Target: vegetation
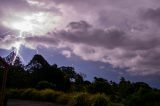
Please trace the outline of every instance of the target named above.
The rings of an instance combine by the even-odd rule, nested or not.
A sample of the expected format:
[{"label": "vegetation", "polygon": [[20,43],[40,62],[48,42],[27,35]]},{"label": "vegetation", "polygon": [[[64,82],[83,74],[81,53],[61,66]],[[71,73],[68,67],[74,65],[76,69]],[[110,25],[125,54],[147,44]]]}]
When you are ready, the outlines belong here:
[{"label": "vegetation", "polygon": [[24,99],[38,100],[43,101],[56,102],[54,103],[66,104],[64,105],[68,104],[68,106],[113,106],[124,106],[121,104],[111,103],[108,97],[104,94],[92,94],[80,92],[65,93],[60,91],[56,91],[52,89],[47,89],[39,90],[32,88],[29,88],[25,89],[8,89],[8,96],[9,98]]},{"label": "vegetation", "polygon": [[[26,99],[55,102],[63,104],[67,104],[70,106],[160,106],[160,90],[151,88],[149,85],[143,82],[139,82],[133,83],[129,81],[125,80],[125,78],[121,78],[119,83],[114,83],[116,82],[105,80],[107,79],[99,78],[95,77],[93,82],[88,81],[84,80],[83,76],[75,71],[73,67],[64,67],[66,66],[59,67],[55,64],[51,66],[42,56],[37,54],[33,58],[28,65],[24,66],[21,62],[19,58],[16,59],[16,63],[13,65],[11,65],[7,68],[9,69],[8,74],[7,86],[8,90],[8,97],[11,98]],[[0,65],[0,76],[2,76],[3,67]]]}]

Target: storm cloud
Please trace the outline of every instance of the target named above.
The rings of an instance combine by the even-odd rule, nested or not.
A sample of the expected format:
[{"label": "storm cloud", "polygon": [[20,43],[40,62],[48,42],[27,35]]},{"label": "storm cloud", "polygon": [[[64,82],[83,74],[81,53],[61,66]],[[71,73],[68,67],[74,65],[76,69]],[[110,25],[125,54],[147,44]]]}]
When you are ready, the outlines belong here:
[{"label": "storm cloud", "polygon": [[57,32],[60,38],[59,39],[65,42],[69,43],[70,48],[71,48],[73,53],[81,57],[86,60],[99,61],[109,63],[116,67],[125,68],[129,68],[128,71],[135,74],[140,74],[144,75],[151,74],[156,74],[158,73],[160,68],[159,65],[159,60],[160,62],[159,55],[160,51],[159,47],[160,41],[158,35],[157,36],[153,36],[151,35],[156,33],[150,33],[148,32],[149,35],[146,35],[146,37],[150,35],[153,37],[145,38],[144,39],[145,35],[145,32],[137,33],[140,35],[136,36],[137,32],[134,32],[126,31],[114,28],[101,29],[87,28],[84,30],[80,24],[82,22],[77,22],[80,26],[78,29],[76,26],[76,32],[74,27],[73,26],[71,30]]},{"label": "storm cloud", "polygon": [[153,22],[156,24],[160,25],[160,8],[155,8],[157,9],[151,8],[148,9],[144,12],[142,16],[145,20]]},{"label": "storm cloud", "polygon": [[[29,48],[35,49],[39,46],[50,47],[60,49],[62,54],[68,58],[70,58],[73,54],[80,57],[82,59],[88,61],[97,61],[111,64],[114,67],[122,68],[127,69],[126,71],[132,74],[147,75],[156,74],[160,72],[160,32],[158,27],[160,24],[160,9],[158,0],[141,0],[137,1],[129,0],[118,1],[114,0],[52,0],[15,0],[11,1],[7,0],[1,0],[0,7],[0,22],[1,20],[0,29],[0,48],[7,49],[11,49],[16,42],[19,41],[24,45]],[[44,20],[44,24],[39,24],[43,27],[38,28],[33,35],[31,34],[26,35],[23,39],[18,38],[15,34],[18,31],[13,29],[12,28],[9,23],[15,20],[22,20],[24,14],[35,14],[39,13],[43,13]],[[8,30],[12,32],[8,34]],[[42,32],[44,33],[37,33]]]},{"label": "storm cloud", "polygon": [[[35,45],[38,44],[39,46],[39,40],[42,45],[44,45],[43,44],[49,47],[54,47],[62,49],[68,49],[67,52],[62,51],[62,54],[66,55],[68,58],[72,54],[76,55],[87,61],[98,61],[108,63],[113,65],[113,67],[125,68],[129,69],[127,71],[133,74],[147,75],[152,74],[156,74],[158,73],[160,68],[159,64],[160,60],[159,55],[160,51],[159,47],[160,43],[159,37],[155,36],[151,38],[143,38],[145,33],[141,33],[137,36],[137,32],[130,32],[118,29],[119,28],[113,28],[99,29],[95,28],[90,24],[84,21],[81,21],[77,22],[72,22],[68,25],[67,26],[65,30],[61,30],[55,31],[51,33],[44,37],[44,36],[37,38],[38,37],[26,38],[27,42],[32,42],[34,46]],[[150,33],[150,36],[152,36],[152,33]]]}]

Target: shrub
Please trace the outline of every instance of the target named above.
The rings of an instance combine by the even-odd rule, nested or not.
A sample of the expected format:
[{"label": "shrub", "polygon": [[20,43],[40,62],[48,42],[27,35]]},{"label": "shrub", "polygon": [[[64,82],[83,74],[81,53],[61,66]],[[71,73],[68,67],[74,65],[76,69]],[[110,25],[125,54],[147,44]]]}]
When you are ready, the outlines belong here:
[{"label": "shrub", "polygon": [[69,94],[62,94],[62,95],[58,97],[56,102],[62,104],[68,104],[72,99],[73,101],[73,95]]},{"label": "shrub", "polygon": [[49,88],[54,88],[53,84],[47,81],[42,81],[38,82],[38,84],[36,85],[36,89],[41,89],[39,90]]},{"label": "shrub", "polygon": [[72,97],[74,98],[70,101],[69,106],[89,106],[89,104],[88,95],[84,93],[80,93],[82,94],[79,94],[74,97]]},{"label": "shrub", "polygon": [[108,98],[103,94],[98,94],[94,96],[92,100],[93,101],[92,106],[108,106]]},{"label": "shrub", "polygon": [[63,92],[55,91],[51,89],[37,90],[38,89],[29,88],[27,89],[12,89],[8,90],[8,97],[11,98],[24,99],[33,100],[48,101],[53,102],[57,102],[57,98],[62,97],[60,96],[65,94]]},{"label": "shrub", "polygon": [[114,103],[110,102],[108,98],[105,94],[95,94],[81,93],[76,93],[78,92],[72,93],[66,93],[58,91],[55,91],[51,89],[38,90],[36,89],[30,88],[28,89],[12,89],[8,90],[8,97],[11,98],[24,99],[33,100],[48,101],[63,104],[70,106],[123,106],[122,104]]},{"label": "shrub", "polygon": [[23,92],[22,93],[18,92],[22,95],[18,98],[22,99],[26,99],[37,100],[41,100],[40,93],[39,91],[35,89],[29,88],[30,89],[23,90]]},{"label": "shrub", "polygon": [[55,91],[51,89],[44,89],[46,90],[42,90],[40,91],[42,100],[48,101],[55,102],[58,97],[64,94],[61,92]]},{"label": "shrub", "polygon": [[[7,93],[7,96],[10,98],[19,98],[21,95],[23,91],[24,90],[13,89],[9,89]],[[21,92],[21,93],[20,94],[20,92]]]},{"label": "shrub", "polygon": [[34,100],[41,100],[41,92],[35,89],[33,89],[30,95],[31,95],[31,99]]},{"label": "shrub", "polygon": [[32,93],[33,89],[29,88],[25,90],[21,93],[21,97],[19,98],[24,99],[31,99],[32,95]]}]

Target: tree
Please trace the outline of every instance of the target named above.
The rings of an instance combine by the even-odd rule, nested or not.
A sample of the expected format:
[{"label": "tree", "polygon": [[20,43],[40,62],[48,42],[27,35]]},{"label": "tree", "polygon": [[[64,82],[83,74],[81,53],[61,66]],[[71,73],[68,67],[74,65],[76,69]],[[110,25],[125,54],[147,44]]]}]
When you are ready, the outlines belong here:
[{"label": "tree", "polygon": [[78,73],[75,77],[75,84],[79,84],[77,85],[82,84],[83,84],[84,81],[82,76],[79,74]]},{"label": "tree", "polygon": [[43,89],[50,88],[54,88],[56,86],[51,83],[47,81],[41,81],[39,82],[38,83],[36,86],[37,89]]},{"label": "tree", "polygon": [[119,87],[119,92],[121,97],[124,98],[125,98],[129,95],[135,92],[134,91],[134,90],[132,85],[130,81],[126,81],[124,77],[123,76],[120,80]]},{"label": "tree", "polygon": [[30,86],[30,77],[28,72],[26,71],[21,67],[14,66],[10,66],[9,68],[8,75],[7,86],[13,88],[25,88]]},{"label": "tree", "polygon": [[19,67],[23,67],[21,59],[18,57],[17,56],[14,62],[13,66]]},{"label": "tree", "polygon": [[111,86],[110,85],[106,79],[100,78],[95,77],[94,80],[94,82],[90,85],[89,90],[90,93],[101,93],[110,94],[111,92]]},{"label": "tree", "polygon": [[65,77],[69,79],[71,81],[73,79],[75,79],[76,75],[76,73],[73,67],[67,67],[63,66],[59,68],[61,69],[60,70],[64,73]]}]

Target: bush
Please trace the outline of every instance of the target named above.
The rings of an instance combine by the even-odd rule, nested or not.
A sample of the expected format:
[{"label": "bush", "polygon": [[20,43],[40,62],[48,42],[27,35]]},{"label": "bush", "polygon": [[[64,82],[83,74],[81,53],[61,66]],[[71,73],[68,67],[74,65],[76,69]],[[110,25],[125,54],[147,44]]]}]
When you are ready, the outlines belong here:
[{"label": "bush", "polygon": [[51,89],[37,90],[38,89],[29,88],[27,89],[12,89],[8,90],[8,97],[11,98],[23,99],[34,100],[46,101],[53,102],[57,102],[62,104],[64,103],[68,103],[69,99],[69,98],[68,94],[62,93],[64,92],[55,91]]},{"label": "bush", "polygon": [[91,106],[89,104],[88,95],[84,93],[80,93],[82,94],[79,94],[72,99],[69,104],[69,106]]},{"label": "bush", "polygon": [[23,91],[24,90],[13,89],[9,89],[7,93],[7,96],[10,98],[19,98],[21,95]]},{"label": "bush", "polygon": [[69,94],[62,94],[62,95],[58,97],[56,102],[62,104],[68,104],[72,99],[73,101],[73,95]]},{"label": "bush", "polygon": [[34,92],[32,92],[34,89],[29,88],[25,90],[21,93],[21,97],[19,98],[26,99],[31,99],[31,98],[33,94],[32,93]]},{"label": "bush", "polygon": [[85,93],[66,93],[58,91],[55,91],[51,89],[38,90],[36,89],[31,88],[27,89],[12,89],[8,90],[8,94],[9,98],[26,99],[31,100],[35,100],[46,101],[58,103],[63,104],[68,104],[68,106],[123,106],[123,105],[116,103],[111,103],[108,98],[105,94],[94,94],[96,95]]},{"label": "bush", "polygon": [[47,101],[55,102],[59,96],[63,95],[63,93],[61,92],[55,91],[51,89],[44,89],[46,90],[42,90],[40,91],[42,100]]},{"label": "bush", "polygon": [[36,85],[36,89],[40,89],[41,91],[41,89],[54,88],[53,84],[47,81],[42,81],[38,82],[38,84]]},{"label": "bush", "polygon": [[98,94],[94,96],[92,100],[93,101],[92,106],[108,106],[108,98],[103,94]]},{"label": "bush", "polygon": [[41,92],[37,91],[39,90],[34,89],[30,92],[30,96],[32,97],[29,97],[33,100],[42,100],[41,97]]}]

